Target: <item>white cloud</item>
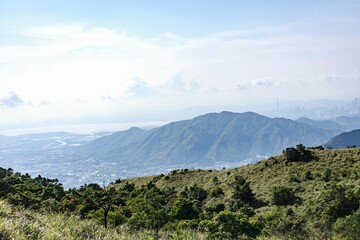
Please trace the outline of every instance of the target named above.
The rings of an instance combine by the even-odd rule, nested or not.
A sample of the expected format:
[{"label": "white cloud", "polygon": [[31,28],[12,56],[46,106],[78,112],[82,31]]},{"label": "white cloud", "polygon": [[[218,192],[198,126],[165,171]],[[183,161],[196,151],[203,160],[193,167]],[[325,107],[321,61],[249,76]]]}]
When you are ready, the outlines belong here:
[{"label": "white cloud", "polygon": [[274,78],[262,78],[260,79],[254,79],[250,81],[246,81],[237,83],[235,84],[235,88],[239,90],[246,90],[255,87],[266,88],[277,87],[283,84],[285,81]]},{"label": "white cloud", "polygon": [[156,87],[151,86],[145,81],[139,77],[136,77],[129,85],[125,90],[125,94],[132,97],[134,96],[139,97],[144,97],[151,96],[159,94],[159,92]]},{"label": "white cloud", "polygon": [[194,92],[199,91],[201,88],[200,84],[196,81],[194,79],[190,79],[188,83],[188,90]]},{"label": "white cloud", "polygon": [[256,79],[251,82],[253,86],[267,87],[271,87],[280,85],[281,83],[281,81],[277,79],[273,78],[264,78],[262,79]]},{"label": "white cloud", "polygon": [[106,28],[85,28],[84,26],[76,24],[68,25],[58,25],[54,25],[30,28],[22,34],[31,39],[34,44],[27,44],[24,46],[4,46],[0,47],[0,62],[6,62],[18,60],[37,59],[72,53],[77,53],[77,51],[99,52],[114,51],[123,56],[130,57],[143,57],[158,52],[160,49],[153,44],[128,36],[125,34]]},{"label": "white cloud", "polygon": [[[359,66],[358,41],[355,37],[333,36],[323,36],[304,31],[305,27],[301,26],[302,31],[297,32],[292,24],[222,32],[210,33],[195,37],[185,37],[169,32],[146,38],[142,38],[113,29],[107,28],[89,27],[79,24],[62,25],[58,24],[30,28],[19,35],[17,43],[0,45],[0,94],[4,96],[13,90],[20,100],[25,99],[37,104],[25,107],[19,103],[19,110],[37,108],[39,118],[45,114],[54,117],[62,111],[67,112],[66,116],[79,115],[91,112],[102,113],[105,104],[109,112],[125,112],[131,109],[143,109],[145,105],[143,96],[147,96],[146,102],[148,109],[175,105],[182,106],[193,104],[214,104],[238,102],[261,96],[265,99],[289,91],[289,97],[318,96],[320,91],[314,86],[322,86],[320,81],[327,81],[326,90],[321,92],[323,98],[329,92],[331,97],[355,95],[359,81],[351,81],[352,85],[342,86],[339,82],[350,78],[342,77]],[[49,110],[56,105],[57,111]],[[8,109],[2,107],[2,111],[13,111]],[[276,78],[267,78],[263,76],[276,76]],[[234,91],[234,86],[242,92]]]},{"label": "white cloud", "polygon": [[168,91],[175,92],[185,92],[188,90],[187,87],[187,83],[184,81],[182,73],[178,73],[174,75],[166,82],[166,83],[161,86],[164,89]]},{"label": "white cloud", "polygon": [[241,90],[245,90],[249,88],[249,84],[247,83],[239,83],[235,84],[235,89]]},{"label": "white cloud", "polygon": [[336,75],[328,75],[322,74],[324,75],[321,75],[318,79],[319,82],[332,83],[340,82],[344,80],[344,78],[340,76]]},{"label": "white cloud", "polygon": [[8,96],[1,98],[0,99],[0,107],[5,108],[14,108],[20,106],[24,104],[26,104],[23,99],[20,98],[16,93],[12,91],[13,92],[9,92]]},{"label": "white cloud", "polygon": [[52,103],[50,101],[43,99],[39,102],[39,106],[44,106],[49,105]]},{"label": "white cloud", "polygon": [[184,39],[178,35],[175,34],[170,32],[168,32],[160,34],[160,37],[166,40],[176,44],[180,44],[183,43]]},{"label": "white cloud", "polygon": [[154,84],[152,85],[148,82],[139,77],[134,78],[130,84],[127,87],[124,92],[125,96],[138,97],[158,96],[162,95],[162,96],[171,94],[175,93],[179,94],[194,93],[200,90],[201,88],[200,84],[192,78],[185,80],[182,73],[178,73],[171,76],[169,80],[159,84]]},{"label": "white cloud", "polygon": [[[43,98],[53,101],[59,101],[79,98],[83,99],[96,98],[105,95],[115,97],[126,88],[129,80],[139,75],[143,76],[154,85],[158,84],[167,76],[177,71],[178,67],[172,67],[172,63],[166,48],[160,47],[148,40],[140,39],[106,28],[86,28],[80,25],[53,25],[33,28],[25,32],[26,37],[31,38],[33,43],[20,46],[11,45],[7,46],[0,46],[0,63],[7,64],[18,70],[12,72],[8,70],[0,72],[1,79],[8,79],[0,82],[0,89],[9,91],[14,89],[33,101],[39,101]],[[167,67],[159,69],[162,65]],[[106,89],[111,89],[110,93]]]}]

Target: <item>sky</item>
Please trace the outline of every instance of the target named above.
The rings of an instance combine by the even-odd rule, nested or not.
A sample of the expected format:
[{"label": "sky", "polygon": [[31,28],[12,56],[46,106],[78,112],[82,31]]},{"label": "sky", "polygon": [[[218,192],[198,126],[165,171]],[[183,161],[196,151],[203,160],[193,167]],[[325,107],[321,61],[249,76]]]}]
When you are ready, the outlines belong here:
[{"label": "sky", "polygon": [[360,95],[360,0],[311,0],[297,1],[275,0],[176,0],[172,1],[158,0],[149,1],[143,0],[126,1],[104,0],[52,0],[0,0],[0,129],[62,124],[134,121],[167,121],[170,113],[197,106],[217,106],[263,104],[283,100],[304,100],[323,99],[350,100]]}]

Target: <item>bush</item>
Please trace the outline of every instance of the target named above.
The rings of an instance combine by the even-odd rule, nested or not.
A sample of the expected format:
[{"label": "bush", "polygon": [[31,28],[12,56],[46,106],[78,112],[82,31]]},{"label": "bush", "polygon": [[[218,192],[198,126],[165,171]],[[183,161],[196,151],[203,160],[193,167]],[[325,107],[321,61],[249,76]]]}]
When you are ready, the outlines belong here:
[{"label": "bush", "polygon": [[275,186],[271,189],[270,193],[271,199],[271,203],[275,205],[279,205],[284,206],[294,204],[296,200],[295,192],[294,192],[293,188],[285,186]]},{"label": "bush", "polygon": [[323,175],[322,179],[326,182],[330,181],[332,176],[332,170],[330,168],[326,168],[323,173]]},{"label": "bush", "polygon": [[206,210],[208,212],[214,213],[214,212],[218,213],[225,210],[225,205],[222,203],[218,203],[218,204],[207,207]]},{"label": "bush", "polygon": [[223,188],[217,187],[216,187],[212,189],[210,195],[213,197],[218,197],[224,195],[224,193],[222,189]]},{"label": "bush", "polygon": [[186,186],[182,192],[179,194],[183,197],[189,198],[189,199],[193,200],[204,201],[207,197],[207,191],[200,187],[196,185],[194,185],[189,188]]},{"label": "bush", "polygon": [[259,220],[261,224],[263,229],[262,233],[267,237],[277,239],[309,239],[308,233],[306,229],[306,220],[304,217],[296,215],[293,210],[290,208],[285,211],[283,209],[279,209],[267,212],[259,217]]},{"label": "bush", "polygon": [[307,171],[303,172],[303,178],[307,180],[312,180],[313,178],[312,174],[310,170],[305,170]]},{"label": "bush", "polygon": [[195,207],[190,199],[182,198],[178,198],[173,204],[171,210],[171,215],[176,219],[181,220],[192,219],[197,218],[199,213]]},{"label": "bush", "polygon": [[360,237],[360,227],[359,229],[360,223],[360,207],[356,212],[351,215],[347,216],[343,218],[339,218],[335,223],[333,227],[335,232],[339,234],[343,239],[359,239]]},{"label": "bush", "polygon": [[328,190],[322,193],[319,200],[320,205],[317,210],[318,211],[320,210],[323,220],[330,225],[335,222],[339,218],[344,217],[351,214],[351,213],[359,208],[359,196],[356,195],[354,189],[352,185],[346,185],[339,183],[337,184],[333,184],[329,185]]},{"label": "bush", "polygon": [[219,213],[214,217],[210,220],[204,220],[200,222],[199,227],[202,231],[208,232],[210,238],[221,239],[227,239],[229,238],[234,239],[242,235],[245,235],[254,238],[260,233],[259,229],[250,223],[245,215],[239,212],[235,213],[226,210]]},{"label": "bush", "polygon": [[213,177],[213,181],[212,179],[214,185],[219,185],[221,183],[218,178],[219,177],[214,176],[216,177]]},{"label": "bush", "polygon": [[238,203],[238,205],[248,204],[252,203],[255,199],[254,195],[251,188],[250,187],[249,183],[242,177],[240,176],[235,176],[235,189],[233,193],[232,198],[234,200]]}]

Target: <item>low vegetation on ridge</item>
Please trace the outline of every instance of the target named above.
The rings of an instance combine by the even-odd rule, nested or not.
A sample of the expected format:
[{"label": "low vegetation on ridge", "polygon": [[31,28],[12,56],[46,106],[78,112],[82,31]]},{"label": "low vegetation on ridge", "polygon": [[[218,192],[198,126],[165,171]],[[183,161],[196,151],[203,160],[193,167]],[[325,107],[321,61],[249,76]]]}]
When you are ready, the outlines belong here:
[{"label": "low vegetation on ridge", "polygon": [[95,184],[87,184],[77,189],[64,190],[61,184],[55,179],[48,179],[40,176],[33,178],[27,174],[16,173],[11,169],[0,169],[0,239],[280,239],[360,239],[360,209],[360,149],[324,150],[320,148],[306,148],[300,144],[295,148],[286,150],[283,154],[243,167],[218,171],[189,169],[175,170],[166,175],[150,176],[123,180],[119,179],[106,187]]}]

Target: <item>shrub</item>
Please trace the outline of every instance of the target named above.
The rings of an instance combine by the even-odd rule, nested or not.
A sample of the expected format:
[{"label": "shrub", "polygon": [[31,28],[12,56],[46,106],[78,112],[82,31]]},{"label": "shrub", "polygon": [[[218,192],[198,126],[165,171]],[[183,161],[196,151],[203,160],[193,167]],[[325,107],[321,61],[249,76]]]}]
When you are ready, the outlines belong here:
[{"label": "shrub", "polygon": [[223,188],[217,187],[216,187],[212,189],[210,195],[213,197],[218,197],[224,195],[224,193],[222,189]]},{"label": "shrub", "polygon": [[212,180],[214,185],[219,185],[221,183],[218,178],[218,177],[215,176]]},{"label": "shrub", "polygon": [[290,184],[292,182],[296,183],[300,183],[302,181],[300,180],[294,175],[290,175],[289,180]]},{"label": "shrub", "polygon": [[193,200],[204,201],[207,197],[207,191],[200,187],[195,184],[189,188],[186,186],[182,192],[179,194],[183,197],[186,197]]},{"label": "shrub", "polygon": [[242,204],[249,204],[253,202],[255,200],[254,195],[251,188],[250,187],[249,183],[242,177],[240,176],[235,176],[235,189],[233,193],[232,199]]},{"label": "shrub", "polygon": [[199,226],[201,230],[208,232],[210,238],[221,239],[229,239],[227,238],[233,239],[237,238],[242,235],[245,235],[249,237],[256,237],[259,233],[259,229],[250,223],[245,215],[239,212],[231,212],[226,210],[219,213],[214,217],[210,220],[204,220],[200,222]]},{"label": "shrub", "polygon": [[191,219],[197,218],[199,213],[195,207],[190,199],[182,198],[178,198],[173,204],[171,210],[171,215],[176,219],[182,220]]},{"label": "shrub", "polygon": [[270,193],[271,199],[271,203],[275,205],[279,205],[284,206],[294,204],[296,200],[295,193],[293,189],[293,188],[285,186],[275,186],[271,189]]},{"label": "shrub", "polygon": [[207,207],[206,210],[208,212],[214,213],[214,212],[218,213],[225,210],[225,205],[222,203],[218,203],[218,204]]},{"label": "shrub", "polygon": [[312,174],[310,170],[305,170],[307,171],[303,172],[303,178],[307,180],[312,180],[313,178]]},{"label": "shrub", "polygon": [[359,239],[360,235],[360,227],[359,229],[360,223],[360,207],[356,212],[351,215],[347,216],[343,218],[339,218],[335,223],[333,228],[335,232],[339,234],[343,239]]},{"label": "shrub", "polygon": [[330,181],[331,179],[332,174],[332,170],[330,168],[326,168],[323,173],[323,175],[322,179],[326,182]]}]

